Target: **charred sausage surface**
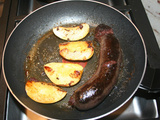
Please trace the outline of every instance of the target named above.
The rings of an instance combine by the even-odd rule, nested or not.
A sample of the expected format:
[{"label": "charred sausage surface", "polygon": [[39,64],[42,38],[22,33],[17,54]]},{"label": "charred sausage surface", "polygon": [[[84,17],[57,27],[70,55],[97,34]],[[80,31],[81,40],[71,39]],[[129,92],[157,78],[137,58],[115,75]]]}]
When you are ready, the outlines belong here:
[{"label": "charred sausage surface", "polygon": [[99,65],[96,72],[95,73],[89,80],[75,91],[71,97],[69,101],[69,105],[75,107],[80,110],[87,110],[92,108],[96,106],[104,100],[104,99],[110,92],[113,88],[115,84],[117,81],[118,74],[121,61],[121,49],[118,41],[114,35],[112,30],[109,26],[102,24],[101,24],[97,26],[95,30],[95,39],[100,45],[100,52]]}]

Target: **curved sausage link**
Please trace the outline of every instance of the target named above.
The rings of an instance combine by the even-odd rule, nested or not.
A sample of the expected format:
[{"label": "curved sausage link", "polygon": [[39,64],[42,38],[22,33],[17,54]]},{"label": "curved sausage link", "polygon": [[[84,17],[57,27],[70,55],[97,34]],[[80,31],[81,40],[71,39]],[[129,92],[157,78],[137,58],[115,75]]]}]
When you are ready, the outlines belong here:
[{"label": "curved sausage link", "polygon": [[92,108],[96,106],[104,100],[104,99],[110,92],[113,88],[115,84],[117,81],[118,74],[121,61],[121,51],[120,46],[118,41],[115,37],[112,30],[109,26],[102,24],[100,24],[100,25],[96,27],[95,34],[95,39],[100,45],[100,52],[99,65],[96,72],[95,73],[87,82],[77,89],[71,97],[69,101],[69,105],[76,107],[78,109],[83,110],[87,110]]}]

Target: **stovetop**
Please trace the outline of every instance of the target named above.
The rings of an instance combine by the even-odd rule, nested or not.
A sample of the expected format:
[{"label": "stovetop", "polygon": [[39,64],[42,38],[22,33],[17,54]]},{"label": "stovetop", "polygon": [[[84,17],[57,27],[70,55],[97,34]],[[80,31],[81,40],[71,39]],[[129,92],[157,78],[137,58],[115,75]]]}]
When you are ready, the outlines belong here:
[{"label": "stovetop", "polygon": [[[146,45],[147,52],[148,58],[148,62],[146,72],[143,80],[138,90],[134,96],[121,108],[107,117],[103,118],[104,120],[109,119],[117,119],[115,120],[122,119],[143,119],[147,120],[154,119],[160,119],[160,104],[159,106],[160,100],[160,80],[159,82],[160,76],[160,51],[151,27],[144,9],[142,4],[140,0],[97,0],[99,1],[112,6],[116,8],[126,15],[127,17],[131,19],[140,31]],[[5,0],[3,8],[3,13],[0,17],[0,56],[2,57],[3,48],[6,40],[9,35],[13,29],[25,16],[29,14],[34,10],[55,0]],[[0,68],[1,75],[0,73],[0,97],[1,95],[0,104],[0,119],[7,120],[20,120],[35,119],[39,120],[40,119],[45,119],[31,112],[18,103],[10,93],[7,88]],[[1,63],[1,58],[0,61]]]}]

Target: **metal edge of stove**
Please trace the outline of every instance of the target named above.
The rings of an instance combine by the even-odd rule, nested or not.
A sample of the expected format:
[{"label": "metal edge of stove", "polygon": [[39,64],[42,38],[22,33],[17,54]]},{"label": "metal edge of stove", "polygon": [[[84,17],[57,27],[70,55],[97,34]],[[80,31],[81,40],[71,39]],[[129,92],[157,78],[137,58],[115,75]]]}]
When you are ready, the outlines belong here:
[{"label": "metal edge of stove", "polygon": [[[140,4],[137,4],[133,3],[137,1],[138,0],[131,1],[133,0],[128,1],[132,8],[132,10],[130,14],[135,17],[132,17],[132,20],[140,31],[140,33],[141,33],[145,43],[147,51],[148,62],[146,72],[143,80],[140,86],[141,89],[146,90],[150,93],[156,93],[160,92],[160,81],[158,80],[158,76],[160,73],[160,50],[154,34],[148,18],[146,14],[145,10],[142,4],[142,2],[136,2]],[[142,19],[137,19],[137,18],[141,18]],[[142,12],[141,13],[141,14],[138,13]],[[142,25],[143,24],[145,25]]]},{"label": "metal edge of stove", "polygon": [[138,0],[127,0],[128,2],[128,4],[130,4],[132,8],[131,14],[135,17],[132,18],[132,20],[140,31],[145,42],[146,48],[147,49],[148,61],[151,68],[156,69],[160,69],[160,52],[159,47],[157,43],[156,39],[151,26],[148,18],[146,14],[145,10],[141,1],[139,3]]},{"label": "metal edge of stove", "polygon": [[[5,18],[7,18],[6,20],[7,22],[8,21],[8,26],[4,27],[9,29],[7,29],[7,31],[6,35],[4,39],[6,39],[8,35],[9,35],[13,28],[14,28],[15,24],[16,21],[20,21],[25,15],[17,16],[15,18],[15,14],[16,15],[18,10],[13,10],[15,5],[19,4],[18,1],[18,0],[11,3],[11,1],[10,0],[6,0],[7,5],[8,4],[12,4],[11,8],[10,9],[10,5],[7,6],[4,11],[5,12],[7,13]],[[137,9],[135,5],[134,5],[135,3],[131,0],[124,0],[122,1],[126,1],[127,5],[125,6],[114,6],[114,5],[112,6],[118,9],[123,11],[125,8],[125,11],[129,12],[129,14],[136,15],[137,11],[134,9]],[[145,23],[147,22],[147,26],[149,26],[151,28],[147,17],[145,13],[144,9],[141,3],[142,2],[138,2],[140,4],[138,9],[141,10],[143,8],[142,12],[144,12],[144,17],[146,22]],[[140,21],[136,19],[133,18],[135,17],[130,18],[134,21],[138,28],[140,28],[137,26],[141,26],[140,25],[143,20],[141,21]],[[6,93],[5,95],[3,95],[5,100],[5,98],[12,99],[15,103],[15,104],[19,104],[17,103],[16,102],[18,101],[13,100],[15,99],[9,96],[11,96],[9,92],[8,92],[7,96],[9,97],[6,97]],[[149,77],[151,78],[155,75],[157,70],[152,68],[148,65],[150,70],[151,72],[152,70],[152,75]],[[147,91],[148,89],[148,87],[151,92],[152,90],[152,86],[146,87],[145,85],[141,84],[142,88],[144,87],[145,89],[145,86]],[[18,105],[18,108],[17,109],[22,112],[22,115],[24,111],[25,112],[21,106],[22,105]],[[2,118],[3,120],[4,118],[8,120],[10,119],[4,117],[4,112],[5,108],[4,109],[1,113],[3,114],[1,118],[0,119]],[[159,119],[159,115],[158,117],[156,112],[155,118],[152,119]],[[1,79],[0,79],[3,83],[4,82],[3,77],[1,74]],[[151,100],[150,98],[146,98],[146,95],[143,99]],[[9,107],[11,107],[12,103],[10,103],[8,102]],[[155,98],[154,101],[156,100],[159,101],[159,98]],[[157,105],[160,106],[158,102],[156,102]],[[36,9],[36,7],[35,8],[31,8],[32,10]],[[104,0],[101,0],[99,1],[104,2]],[[9,8],[11,13],[9,14]],[[144,34],[145,34],[144,30],[142,34]],[[4,107],[6,107],[4,106],[6,105],[0,105]],[[9,19],[9,21],[8,20],[8,18],[8,17],[12,19]],[[147,37],[145,37],[142,35],[144,39],[145,38]],[[152,103],[156,103],[155,102],[151,101]],[[151,31],[151,34],[153,34],[152,32],[154,31]],[[5,93],[1,93],[0,94],[0,95],[3,94]],[[138,0],[135,0],[136,3]],[[3,103],[5,102],[2,99]],[[159,108],[157,108],[158,110],[159,112]],[[112,1],[110,0],[109,0],[107,1]],[[152,35],[151,35],[152,37],[154,36]],[[153,83],[150,84],[153,85]],[[38,4],[37,7],[39,6]],[[8,109],[7,111],[9,112]],[[34,4],[36,4],[35,2]],[[6,12],[7,10],[8,12]],[[6,86],[5,84],[4,86]],[[137,117],[136,119],[138,119]],[[149,119],[151,119],[150,117]],[[108,5],[108,2],[107,3]],[[156,44],[156,41],[155,42]],[[4,92],[4,89],[3,90]],[[148,97],[148,94],[147,95]]]},{"label": "metal edge of stove", "polygon": [[[100,119],[101,120],[143,120],[159,120],[159,116],[156,99],[150,99],[146,100],[145,98],[136,96],[135,97],[128,101],[124,106],[113,113],[105,117]],[[38,120],[46,120],[46,119],[31,112],[32,111],[27,110],[16,101],[12,95],[12,94],[9,93],[8,96],[7,105],[8,103],[9,107],[7,110],[8,115],[5,120],[10,120],[14,119],[19,120],[34,120],[35,118]],[[14,109],[14,113],[13,111]]]}]

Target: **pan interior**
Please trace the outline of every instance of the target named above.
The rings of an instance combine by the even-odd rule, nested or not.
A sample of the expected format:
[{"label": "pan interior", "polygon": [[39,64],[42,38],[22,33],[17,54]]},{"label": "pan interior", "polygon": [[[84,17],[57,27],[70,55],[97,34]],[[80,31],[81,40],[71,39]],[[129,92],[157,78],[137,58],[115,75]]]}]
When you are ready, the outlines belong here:
[{"label": "pan interior", "polygon": [[[65,59],[60,56],[59,51],[59,44],[61,43],[68,42],[70,41],[65,41],[57,37],[53,34],[52,30],[50,30],[39,39],[33,46],[29,52],[26,58],[26,60],[24,64],[24,69],[25,73],[26,81],[29,80],[44,81],[42,82],[52,83],[45,73],[43,68],[45,64],[53,62],[60,63],[62,63]],[[68,103],[70,97],[76,89],[89,79],[95,72],[98,66],[99,53],[99,49],[100,47],[98,43],[94,41],[94,32],[95,28],[93,27],[90,28],[90,33],[83,39],[80,41],[91,41],[93,45],[94,49],[94,54],[91,59],[90,59],[86,61],[69,61],[67,62],[76,63],[80,63],[85,64],[87,63],[86,67],[84,69],[82,77],[80,83],[72,87],[60,87],[63,89],[66,91],[67,91],[67,95],[61,102],[55,103],[57,105],[61,107],[65,107],[69,108]]]},{"label": "pan interior", "polygon": [[[8,87],[11,92],[20,103],[31,110],[41,115],[45,116],[49,118],[64,119],[81,119],[98,117],[102,117],[109,114],[115,110],[130,98],[138,87],[139,83],[140,83],[144,73],[144,69],[146,64],[146,59],[145,48],[143,43],[142,38],[139,33],[130,21],[120,13],[106,5],[98,3],[91,1],[62,1],[60,2],[52,3],[34,12],[25,18],[15,29],[10,36],[6,45],[4,54],[3,59],[3,70],[6,81]],[[94,37],[94,29],[97,25],[102,23],[110,26],[113,30],[120,43],[122,49],[123,55],[123,62],[121,72],[119,76],[118,82],[112,91],[100,105],[90,110],[86,111],[80,111],[71,108],[66,104],[70,96],[77,87],[81,85],[93,75],[96,69],[98,62],[98,57],[99,49],[97,43],[94,43],[95,51],[96,51],[93,57],[88,61],[83,73],[82,80],[76,86],[69,88],[63,88],[69,92],[65,99],[55,104],[40,104],[33,101],[26,95],[25,88],[25,83],[27,79],[34,77],[40,81],[50,82],[43,72],[43,65],[49,62],[62,62],[62,58],[58,53],[58,44],[64,42],[53,35],[51,31],[52,27],[73,24],[79,24],[81,23],[88,23],[92,28],[90,34],[83,40],[89,40],[93,41]],[[26,73],[28,68],[30,68],[29,74],[26,79]],[[30,61],[32,57],[34,61]]]}]

